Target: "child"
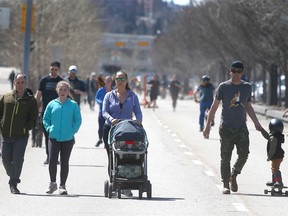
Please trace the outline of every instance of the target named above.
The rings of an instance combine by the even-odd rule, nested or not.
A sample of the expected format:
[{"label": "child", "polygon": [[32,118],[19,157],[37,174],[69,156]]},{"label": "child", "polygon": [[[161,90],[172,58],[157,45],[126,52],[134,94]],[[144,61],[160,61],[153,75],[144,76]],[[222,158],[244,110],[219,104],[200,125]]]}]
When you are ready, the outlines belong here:
[{"label": "child", "polygon": [[261,131],[262,135],[268,140],[267,147],[267,161],[271,160],[272,180],[271,182],[267,182],[266,184],[267,186],[271,186],[282,187],[283,185],[280,169],[280,165],[283,160],[284,156],[284,151],[281,147],[281,144],[284,143],[284,136],[283,131],[284,127],[283,122],[279,119],[272,119],[269,124],[269,128],[270,132],[266,132],[262,127]]}]

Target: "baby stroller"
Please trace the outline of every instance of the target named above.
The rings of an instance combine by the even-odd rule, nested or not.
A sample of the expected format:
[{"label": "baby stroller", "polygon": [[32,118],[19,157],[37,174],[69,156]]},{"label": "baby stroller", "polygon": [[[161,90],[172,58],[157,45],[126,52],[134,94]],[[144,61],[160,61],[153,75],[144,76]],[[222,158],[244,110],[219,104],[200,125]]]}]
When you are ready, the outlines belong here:
[{"label": "baby stroller", "polygon": [[147,198],[151,200],[152,194],[152,185],[148,179],[147,172],[147,154],[148,142],[145,130],[143,129],[142,125],[140,125],[136,122],[132,120],[122,120],[111,128],[109,133],[108,142],[110,146],[109,161],[110,170],[109,168],[110,177],[110,181],[106,180],[104,184],[104,191],[105,197],[111,198],[113,193],[117,194],[119,199],[121,198],[121,190],[129,189],[132,190],[139,190],[139,199],[143,199],[142,198],[143,191],[147,193]]}]

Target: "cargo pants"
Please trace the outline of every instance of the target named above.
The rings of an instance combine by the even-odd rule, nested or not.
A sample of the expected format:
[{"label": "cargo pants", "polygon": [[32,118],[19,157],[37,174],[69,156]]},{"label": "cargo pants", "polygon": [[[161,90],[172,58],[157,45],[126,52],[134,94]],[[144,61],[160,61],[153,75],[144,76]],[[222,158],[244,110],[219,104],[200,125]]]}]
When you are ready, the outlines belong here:
[{"label": "cargo pants", "polygon": [[[236,175],[240,174],[247,160],[249,153],[249,132],[247,128],[247,127],[242,128],[238,129],[234,129],[228,128],[224,126],[220,126],[219,130],[221,147],[220,146],[221,164],[221,177],[223,182],[228,182],[230,179],[231,175]],[[231,173],[231,159],[234,146],[236,146],[238,158],[233,166],[232,171]]]}]

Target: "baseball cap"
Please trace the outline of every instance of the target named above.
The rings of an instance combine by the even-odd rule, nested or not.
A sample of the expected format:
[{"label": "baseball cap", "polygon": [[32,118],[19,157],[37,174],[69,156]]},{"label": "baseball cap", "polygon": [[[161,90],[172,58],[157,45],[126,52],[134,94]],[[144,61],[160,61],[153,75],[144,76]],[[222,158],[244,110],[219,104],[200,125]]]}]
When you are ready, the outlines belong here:
[{"label": "baseball cap", "polygon": [[235,68],[243,70],[244,68],[243,63],[240,61],[235,61],[231,64],[231,68]]},{"label": "baseball cap", "polygon": [[77,67],[74,65],[72,65],[69,67],[69,71],[74,72],[72,73],[77,73]]}]

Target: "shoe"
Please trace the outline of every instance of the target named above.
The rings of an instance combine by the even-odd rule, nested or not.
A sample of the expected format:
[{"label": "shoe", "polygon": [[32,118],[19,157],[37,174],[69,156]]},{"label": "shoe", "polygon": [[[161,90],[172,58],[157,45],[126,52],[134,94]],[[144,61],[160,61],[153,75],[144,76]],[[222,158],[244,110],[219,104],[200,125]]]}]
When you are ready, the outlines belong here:
[{"label": "shoe", "polygon": [[102,145],[103,141],[102,140],[98,140],[98,141],[95,146],[95,147],[99,147],[101,143]]},{"label": "shoe", "polygon": [[130,189],[125,189],[121,191],[121,195],[122,194],[126,196],[131,197],[133,196],[133,194]]},{"label": "shoe", "polygon": [[14,184],[10,184],[10,190],[12,194],[20,194],[20,192],[17,187],[17,184],[13,183]]},{"label": "shoe", "polygon": [[49,185],[49,187],[47,191],[45,192],[48,194],[53,194],[53,192],[57,190],[57,183],[55,182],[50,182]]},{"label": "shoe", "polygon": [[44,162],[45,165],[49,164],[49,162],[48,157]]},{"label": "shoe", "polygon": [[232,175],[231,178],[230,186],[232,191],[235,192],[239,191],[238,190],[238,185],[236,180],[237,176],[236,175]]},{"label": "shoe", "polygon": [[200,126],[199,132],[203,132],[203,128],[201,127]]},{"label": "shoe", "polygon": [[230,191],[229,182],[224,182],[223,187],[222,194],[230,194]]},{"label": "shoe", "polygon": [[64,187],[63,185],[59,187],[59,194],[62,195],[68,195],[65,185]]}]

